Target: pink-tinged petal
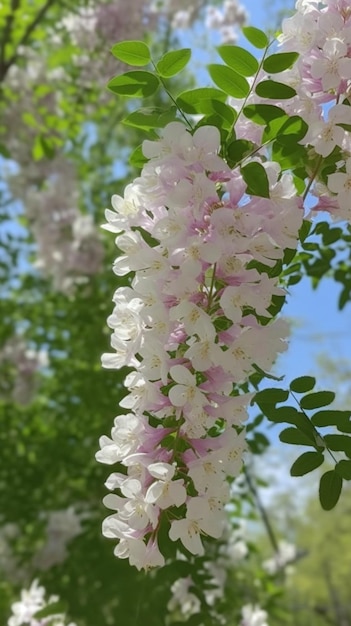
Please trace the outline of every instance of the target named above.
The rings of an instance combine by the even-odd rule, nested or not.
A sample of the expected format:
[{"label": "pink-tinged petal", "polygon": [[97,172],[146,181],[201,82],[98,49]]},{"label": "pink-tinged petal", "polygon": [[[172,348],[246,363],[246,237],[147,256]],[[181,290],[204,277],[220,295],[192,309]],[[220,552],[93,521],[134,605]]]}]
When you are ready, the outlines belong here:
[{"label": "pink-tinged petal", "polygon": [[219,131],[216,127],[212,126],[203,126],[198,128],[195,132],[193,136],[194,145],[198,148],[207,152],[208,153],[212,152],[216,152],[219,148],[220,144],[220,135]]},{"label": "pink-tinged petal", "polygon": [[117,538],[121,539],[122,538],[130,535],[131,531],[130,526],[125,522],[119,519],[116,515],[111,515],[103,520],[102,527],[102,533],[104,537],[111,538]]},{"label": "pink-tinged petal", "polygon": [[186,405],[187,401],[187,391],[190,388],[184,385],[176,385],[170,389],[168,395],[170,401],[173,406],[178,407],[182,407]]},{"label": "pink-tinged petal", "polygon": [[339,193],[343,190],[345,181],[346,181],[347,177],[348,176],[344,173],[335,173],[328,176],[328,187],[331,191],[335,193]]},{"label": "pink-tinged petal", "polygon": [[173,541],[180,539],[184,546],[193,554],[202,556],[204,553],[204,548],[200,538],[199,527],[196,521],[187,519],[177,520],[172,522],[169,534],[170,539]]},{"label": "pink-tinged petal", "polygon": [[346,79],[350,79],[351,77],[351,58],[343,58],[338,61],[338,67],[341,78]]},{"label": "pink-tinged petal", "polygon": [[148,472],[156,479],[164,481],[168,481],[172,479],[174,475],[175,471],[175,466],[166,463],[159,462],[148,465]]},{"label": "pink-tinged petal", "polygon": [[186,367],[182,365],[175,365],[170,368],[170,374],[173,380],[181,385],[185,385],[192,386],[196,383],[194,375],[190,373]]},{"label": "pink-tinged petal", "polygon": [[103,499],[103,503],[105,507],[113,510],[117,511],[123,507],[125,503],[125,499],[115,494],[107,494]]}]

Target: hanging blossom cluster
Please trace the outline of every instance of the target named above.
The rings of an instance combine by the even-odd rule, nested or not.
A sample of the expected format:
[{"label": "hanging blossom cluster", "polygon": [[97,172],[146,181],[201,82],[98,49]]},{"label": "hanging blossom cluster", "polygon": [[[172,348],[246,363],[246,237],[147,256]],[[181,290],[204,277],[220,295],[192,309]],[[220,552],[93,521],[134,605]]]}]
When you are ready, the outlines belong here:
[{"label": "hanging blossom cluster", "polygon": [[104,505],[115,511],[103,523],[103,535],[119,540],[114,553],[140,569],[164,564],[164,557],[158,543],[159,528],[164,524],[172,541],[179,541],[192,554],[203,555],[202,534],[217,538],[222,535],[225,517],[224,507],[229,495],[228,477],[235,477],[240,473],[245,445],[245,431],[243,427],[251,394],[239,393],[239,388],[257,368],[268,371],[279,353],[287,348],[288,326],[280,319],[270,320],[272,297],[285,295],[275,279],[251,267],[254,261],[272,268],[283,256],[285,248],[295,248],[303,215],[290,173],[281,173],[278,164],[267,160],[264,164],[270,186],[270,199],[247,195],[247,186],[237,169],[232,170],[220,156],[220,133],[214,126],[200,127],[192,135],[182,122],[172,122],[164,128],[159,141],[143,141],[143,153],[149,159],[139,178],[126,187],[124,197],[112,196],[113,211],[107,210],[105,228],[117,234],[116,244],[120,252],[113,269],[117,276],[135,275],[128,286],[117,288],[114,297],[115,308],[107,322],[113,331],[111,342],[114,352],[102,355],[103,365],[108,368],[132,367],[133,371],[124,379],[128,393],[119,405],[129,413],[116,417],[110,437],[101,437],[97,461],[109,464],[119,463],[122,469],[109,477],[105,486],[118,493],[105,496]]},{"label": "hanging blossom cluster", "polygon": [[[50,161],[44,161],[40,166],[40,175],[35,164],[11,176],[7,181],[12,194],[23,202],[36,245],[36,257],[34,264],[44,275],[52,279],[54,289],[66,293],[71,293],[77,284],[83,284],[101,269],[103,258],[103,246],[92,215],[82,213],[79,208],[78,185],[74,167],[61,155]],[[38,175],[43,176],[45,171],[45,183],[37,184]]]},{"label": "hanging blossom cluster", "polygon": [[228,43],[236,42],[238,29],[247,21],[247,14],[243,5],[237,0],[225,0],[221,9],[210,3],[205,0],[194,0],[190,3],[186,0],[178,0],[176,3],[172,0],[155,0],[151,4],[149,11],[170,20],[172,29],[187,29],[193,26],[194,22],[200,18],[205,14],[205,26],[210,29],[218,32],[222,41]]},{"label": "hanging blossom cluster", "polygon": [[44,542],[40,546],[30,561],[26,563],[26,567],[21,563],[20,558],[14,547],[21,535],[21,528],[16,524],[12,523],[0,524],[0,579],[3,575],[7,580],[17,584],[33,577],[34,572],[47,570],[59,563],[63,563],[68,556],[70,542],[83,532],[82,521],[91,515],[88,511],[77,512],[73,506],[68,508],[54,511],[42,512],[40,516],[46,523]]},{"label": "hanging blossom cluster", "polygon": [[293,68],[276,75],[283,82],[294,87],[297,93],[296,97],[289,102],[288,113],[301,115],[309,125],[309,129],[302,142],[311,147],[311,158],[318,154],[320,164],[335,151],[338,171],[330,174],[327,178],[326,184],[319,182],[315,185],[314,192],[317,200],[313,210],[326,210],[338,218],[350,221],[351,217],[350,193],[351,189],[351,136],[350,131],[351,115],[350,111],[351,77],[351,8],[349,0],[327,0],[320,2],[309,0],[299,0],[296,4],[296,13],[291,17],[283,21],[282,33],[279,38],[281,51],[295,51],[301,55]]},{"label": "hanging blossom cluster", "polygon": [[1,378],[0,391],[1,396],[7,397],[10,396],[16,403],[24,405],[29,404],[32,400],[37,388],[38,377],[38,373],[48,366],[48,353],[44,350],[36,350],[28,345],[25,339],[19,335],[16,335],[6,341],[0,350],[0,371],[3,370]]},{"label": "hanging blossom cluster", "polygon": [[[210,577],[208,581],[209,588],[204,587],[202,590],[208,606],[215,609],[216,603],[224,597],[225,593],[225,588],[228,578],[228,573],[232,567],[245,559],[249,552],[244,536],[245,528],[241,522],[234,532],[228,521],[228,526],[224,532],[226,541],[221,542],[215,557],[210,560],[204,562],[203,567],[206,574]],[[178,621],[178,614],[185,621],[195,614],[201,612],[201,603],[197,595],[193,593],[196,584],[190,575],[189,576],[177,579],[171,586],[171,591],[172,595],[167,605],[168,610],[170,613],[170,624],[174,621]],[[217,613],[216,613],[216,620],[225,619]],[[179,555],[180,558],[185,556]]]},{"label": "hanging blossom cluster", "polygon": [[61,613],[54,613],[49,616],[41,618],[35,616],[39,611],[50,606],[50,604],[56,603],[59,599],[57,596],[51,596],[47,599],[44,587],[40,586],[38,581],[34,580],[29,589],[22,589],[20,600],[12,604],[11,608],[12,614],[7,622],[7,626],[77,626],[72,622],[68,623],[65,615]]},{"label": "hanging blossom cluster", "polygon": [[207,28],[213,29],[218,31],[221,38],[222,43],[235,43],[237,40],[237,29],[242,27],[247,22],[247,13],[243,5],[242,5],[236,0],[225,0],[220,8],[213,5],[206,6],[206,17],[205,24]]}]

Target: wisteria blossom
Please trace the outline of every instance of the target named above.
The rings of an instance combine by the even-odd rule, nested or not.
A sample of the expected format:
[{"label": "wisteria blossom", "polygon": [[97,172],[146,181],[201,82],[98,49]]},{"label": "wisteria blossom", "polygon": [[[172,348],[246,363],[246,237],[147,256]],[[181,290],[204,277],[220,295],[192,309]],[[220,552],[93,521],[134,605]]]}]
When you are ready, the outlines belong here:
[{"label": "wisteria blossom", "polygon": [[[232,193],[231,181],[238,181],[238,174],[219,156],[220,138],[216,127],[201,127],[191,134],[184,124],[176,121],[166,126],[159,140],[144,140],[143,151],[149,160],[134,185],[126,187],[127,201],[114,197],[113,211],[107,210],[105,228],[117,234],[116,243],[121,252],[114,265],[116,275],[134,274],[130,286],[118,288],[114,296],[115,308],[107,323],[113,331],[111,342],[114,352],[103,355],[103,365],[111,368],[129,365],[136,371],[124,381],[129,392],[120,405],[133,412],[117,416],[111,438],[102,436],[97,459],[108,464],[119,463],[126,468],[117,481],[110,476],[106,485],[118,489],[119,495],[106,496],[104,504],[116,512],[104,524],[104,533],[119,540],[118,555],[129,556],[137,567],[151,567],[144,555],[138,564],[135,549],[151,543],[156,551],[158,528],[162,520],[167,519],[170,540],[180,542],[192,554],[203,554],[202,536],[218,538],[222,535],[225,521],[224,506],[228,498],[227,477],[235,478],[240,472],[246,447],[244,425],[250,394],[240,393],[239,387],[258,366],[269,370],[278,353],[286,349],[287,328],[281,320],[273,321],[269,309],[273,295],[285,295],[276,280],[247,267],[251,260],[257,260],[271,266],[282,257],[281,232],[289,233],[289,242],[296,240],[303,212],[294,198],[287,173],[280,181],[275,164],[265,163],[276,208],[270,211],[270,201],[252,196],[240,207],[247,186],[240,181],[241,195]],[[157,243],[151,246],[134,226],[140,222]],[[227,272],[226,265],[229,256],[237,263],[237,272]],[[177,215],[181,215],[181,228],[175,227]],[[287,222],[289,210],[298,216]],[[232,418],[240,411],[240,419]]]},{"label": "wisteria blossom", "polygon": [[[313,210],[326,208],[338,218],[349,216],[350,165],[349,108],[351,21],[342,3],[332,0],[327,4],[305,1],[296,3],[296,14],[284,21],[279,50],[299,53],[294,67],[273,75],[274,79],[294,86],[296,96],[275,102],[284,112],[298,120],[303,131],[299,142],[312,156],[306,162],[305,192],[298,191],[292,173],[272,158],[271,149],[261,146],[263,127],[246,115],[244,104],[269,103],[252,88],[245,100],[228,99],[236,114],[235,128],[236,138],[253,140],[254,152],[234,168],[224,154],[219,128],[204,124],[193,129],[186,119],[169,122],[156,139],[143,141],[142,149],[146,162],[139,177],[127,186],[124,197],[114,195],[104,228],[114,233],[119,254],[112,268],[117,276],[129,277],[128,286],[117,289],[113,299],[115,308],[108,320],[113,351],[102,356],[102,363],[107,368],[132,367],[124,382],[127,392],[119,406],[130,413],[117,416],[111,438],[102,436],[97,459],[108,464],[120,463],[119,472],[112,474],[106,484],[114,492],[105,498],[105,504],[115,512],[104,522],[103,533],[120,541],[114,552],[142,569],[162,562],[162,545],[158,545],[159,527],[167,528],[169,537],[185,554],[204,555],[203,537],[221,538],[225,523],[224,508],[230,492],[230,483],[240,474],[246,453],[245,422],[251,397],[249,379],[256,372],[269,373],[279,354],[287,349],[288,327],[273,304],[286,296],[275,268],[284,263],[285,249],[296,250],[304,214],[304,200],[309,191],[317,195],[321,182],[324,190]],[[247,164],[263,170],[268,187],[264,195],[252,193],[243,173]],[[317,179],[324,159],[331,159],[332,169]],[[262,69],[255,80],[271,78]],[[221,20],[214,10],[212,20]]]}]

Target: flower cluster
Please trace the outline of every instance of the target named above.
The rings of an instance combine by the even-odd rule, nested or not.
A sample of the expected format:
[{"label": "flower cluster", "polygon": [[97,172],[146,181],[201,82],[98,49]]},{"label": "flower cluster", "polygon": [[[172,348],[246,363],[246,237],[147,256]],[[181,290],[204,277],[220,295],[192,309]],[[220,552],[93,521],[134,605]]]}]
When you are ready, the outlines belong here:
[{"label": "flower cluster", "polygon": [[294,562],[297,558],[297,551],[296,546],[285,541],[281,541],[278,545],[278,550],[271,559],[265,560],[262,565],[263,569],[269,574],[274,575],[283,570],[287,570],[289,565]]},{"label": "flower cluster", "polygon": [[206,7],[206,17],[205,24],[207,28],[216,29],[219,33],[223,43],[235,43],[237,39],[237,28],[243,26],[247,19],[247,14],[245,8],[236,0],[225,0],[219,9],[219,6],[210,5]]},{"label": "flower cluster", "polygon": [[227,42],[231,42],[236,41],[238,28],[246,21],[247,15],[245,10],[238,0],[225,0],[221,11],[217,7],[202,0],[194,0],[190,3],[186,0],[158,0],[153,0],[147,10],[147,14],[149,18],[152,14],[160,16],[170,22],[173,29],[187,29],[191,27],[197,19],[201,19],[203,11],[205,11],[205,27],[218,31],[222,39]]},{"label": "flower cluster", "polygon": [[39,372],[48,367],[48,353],[44,350],[36,350],[30,347],[21,335],[15,335],[4,343],[0,350],[0,371],[4,369],[2,372],[0,388],[0,394],[4,396],[11,396],[14,402],[24,405],[29,404],[32,400],[37,388],[37,377]]},{"label": "flower cluster", "polygon": [[[294,51],[300,54],[299,60],[291,69],[275,76],[296,89],[297,95],[289,104],[289,113],[301,115],[308,123],[309,129],[302,142],[310,147],[319,158],[317,162],[320,166],[330,157],[332,165],[340,170],[327,176],[327,180],[317,183],[314,193],[319,198],[314,210],[328,210],[336,217],[350,221],[351,217],[350,192],[351,186],[351,136],[349,132],[351,119],[349,98],[351,85],[351,8],[348,0],[327,0],[320,2],[309,0],[298,0],[296,4],[297,10],[293,16],[284,20],[280,37],[281,51]],[[311,151],[311,162],[315,161]]]},{"label": "flower cluster", "polygon": [[217,538],[223,533],[224,507],[230,489],[226,477],[235,477],[240,473],[245,445],[245,431],[241,423],[247,418],[246,406],[251,399],[251,394],[240,392],[240,387],[256,369],[269,371],[279,352],[286,349],[287,325],[280,319],[273,319],[270,309],[273,298],[285,295],[276,278],[269,278],[267,271],[282,259],[285,247],[295,248],[302,216],[291,175],[281,172],[278,165],[267,160],[264,165],[270,187],[270,198],[247,195],[247,186],[237,169],[232,170],[220,155],[220,134],[216,127],[204,126],[191,133],[182,122],[170,122],[157,141],[143,141],[143,151],[148,160],[140,176],[126,188],[124,197],[114,196],[112,200],[114,211],[106,210],[106,229],[117,233],[116,244],[120,252],[114,264],[114,271],[119,277],[134,274],[129,286],[118,288],[114,296],[115,309],[107,322],[113,331],[111,342],[114,352],[102,355],[103,366],[110,368],[132,367],[133,371],[126,377],[125,386],[129,392],[119,405],[130,413],[116,417],[111,437],[101,437],[97,460],[110,464],[119,463],[121,471],[112,474],[105,485],[119,493],[105,496],[104,504],[115,512],[104,521],[103,534],[119,541],[114,553],[140,568],[163,564],[164,558],[157,544],[160,524],[168,525],[170,540],[180,542],[192,554],[203,554],[202,534]]},{"label": "flower cluster", "polygon": [[[216,611],[216,604],[225,596],[225,587],[227,582],[230,569],[247,557],[249,550],[244,538],[244,525],[240,522],[234,531],[228,518],[226,530],[214,557],[213,553],[210,559],[205,561],[202,566],[204,574],[208,577],[208,589],[205,585],[202,590],[208,607],[215,612],[216,619],[220,619],[220,615]],[[178,615],[180,615],[184,621],[190,618],[194,614],[201,612],[201,603],[199,599],[193,592],[196,585],[191,576],[189,576],[177,579],[171,586],[172,596],[168,603],[167,607],[170,613],[170,624],[173,620],[178,621]],[[185,558],[180,553],[179,558]],[[199,567],[201,571],[201,565]]]},{"label": "flower cluster", "polygon": [[[101,268],[103,257],[102,242],[91,214],[82,214],[79,208],[78,186],[74,166],[60,155],[50,161],[44,161],[39,168],[32,165],[8,178],[9,187],[13,195],[23,202],[36,245],[36,258],[34,265],[46,276],[52,279],[54,289],[66,293],[71,293],[77,284],[85,283],[89,276],[95,275]],[[39,186],[37,179],[45,175],[46,181]]]},{"label": "flower cluster", "polygon": [[248,604],[242,607],[242,621],[240,622],[240,626],[269,626],[267,621],[268,615],[266,611],[262,609],[257,605]]},{"label": "flower cluster", "polygon": [[61,613],[57,612],[42,618],[34,617],[39,611],[50,606],[58,601],[57,595],[45,599],[46,592],[43,586],[39,586],[38,580],[34,580],[29,589],[23,589],[21,592],[21,599],[13,604],[11,608],[12,614],[7,622],[8,626],[76,626],[73,622],[67,623],[65,615]]},{"label": "flower cluster", "polygon": [[45,542],[34,556],[32,562],[34,569],[44,571],[50,569],[53,565],[64,562],[68,555],[68,545],[72,540],[83,532],[82,521],[89,516],[89,512],[77,512],[74,507],[68,507],[70,508],[42,513],[42,517],[46,520],[47,524],[45,531],[46,535]]}]

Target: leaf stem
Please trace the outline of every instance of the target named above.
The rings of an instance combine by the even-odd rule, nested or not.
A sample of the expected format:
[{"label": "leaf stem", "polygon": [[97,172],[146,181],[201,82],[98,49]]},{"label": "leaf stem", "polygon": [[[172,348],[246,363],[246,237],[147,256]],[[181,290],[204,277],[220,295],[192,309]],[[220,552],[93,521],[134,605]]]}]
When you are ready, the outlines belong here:
[{"label": "leaf stem", "polygon": [[303,195],[302,200],[304,202],[308,194],[317,175],[320,169],[323,159],[322,155],[320,155],[317,161],[316,167],[311,177]]},{"label": "leaf stem", "polygon": [[177,103],[175,99],[171,93],[168,89],[162,77],[158,74],[156,65],[153,60],[151,62],[158,77],[162,85],[164,90],[173,103],[176,107],[182,117],[191,130],[193,130],[193,127],[191,123],[187,117]]}]

